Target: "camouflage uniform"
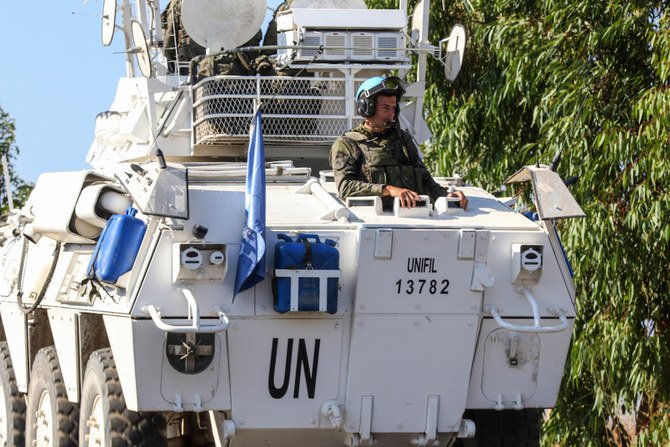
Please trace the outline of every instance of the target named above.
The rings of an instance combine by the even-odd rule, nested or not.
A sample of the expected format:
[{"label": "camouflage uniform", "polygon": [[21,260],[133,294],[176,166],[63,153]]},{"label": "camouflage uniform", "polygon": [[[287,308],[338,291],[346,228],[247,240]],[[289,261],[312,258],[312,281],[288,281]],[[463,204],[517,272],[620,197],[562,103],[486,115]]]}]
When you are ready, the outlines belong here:
[{"label": "camouflage uniform", "polygon": [[[166,8],[161,15],[162,27],[164,31],[164,54],[169,63],[169,71],[174,72],[174,61],[188,62],[194,57],[206,54],[206,49],[192,40],[183,27],[181,19],[181,0],[171,0]],[[255,35],[242,46],[259,46],[262,38],[262,31],[259,29]],[[229,64],[228,55],[221,57],[222,61],[217,60],[215,56],[209,56],[210,60],[208,63],[213,67],[220,64]],[[212,68],[213,74],[226,74],[229,70],[218,69]],[[258,55],[254,52],[245,56],[253,61]],[[231,74],[248,74],[241,69]],[[260,65],[260,61],[256,64]]]},{"label": "camouflage uniform", "polygon": [[433,203],[437,197],[447,196],[447,191],[436,183],[419,157],[418,150],[409,134],[396,126],[389,129],[380,134],[375,134],[362,125],[344,134],[334,142],[330,154],[330,162],[333,169],[339,195],[344,199],[351,196],[382,195],[382,188],[386,185],[401,187],[412,190],[422,195],[429,195]]},{"label": "camouflage uniform", "polygon": [[174,73],[174,61],[177,61],[177,52],[178,54],[178,60],[182,62],[187,62],[196,56],[205,54],[205,49],[190,38],[183,27],[181,19],[181,0],[171,0],[166,8],[161,15],[161,21],[164,32],[164,54],[169,63],[169,71]]},{"label": "camouflage uniform", "polygon": [[[268,25],[263,41],[263,46],[273,46],[277,45],[277,25],[276,20],[279,13],[290,9],[293,0],[287,0],[277,7],[274,12],[271,20]],[[271,54],[276,53],[276,49],[271,51],[267,51]]]},{"label": "camouflage uniform", "polygon": [[[258,56],[256,52],[250,52],[234,51],[205,57],[199,62],[198,69],[198,80],[211,76],[226,75],[254,75],[259,74],[263,76],[273,76],[277,74],[274,66],[267,55],[262,55]],[[256,44],[248,43],[243,46],[256,46]]]}]

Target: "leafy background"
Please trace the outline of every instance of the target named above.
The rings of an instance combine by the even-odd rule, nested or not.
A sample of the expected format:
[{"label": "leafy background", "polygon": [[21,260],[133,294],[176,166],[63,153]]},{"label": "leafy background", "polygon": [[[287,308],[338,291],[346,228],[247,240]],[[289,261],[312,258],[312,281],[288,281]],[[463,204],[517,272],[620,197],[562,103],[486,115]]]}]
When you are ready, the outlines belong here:
[{"label": "leafy background", "polygon": [[[25,182],[17,176],[16,171],[13,167],[19,151],[15,141],[15,123],[11,116],[0,106],[0,157],[6,156],[9,169],[13,201],[15,206],[20,207],[26,200],[31,190],[32,185]],[[0,214],[4,214],[9,210],[7,190],[5,186],[5,181],[4,170],[0,163]]]},{"label": "leafy background", "polygon": [[[435,175],[458,173],[471,183],[499,192],[503,181],[522,166],[537,162],[548,164],[559,150],[563,156],[558,171],[564,177],[579,176],[571,190],[588,217],[560,223],[560,232],[574,268],[578,297],[574,339],[557,407],[549,413],[543,427],[543,445],[584,446],[622,445],[657,446],[670,444],[670,354],[668,350],[669,313],[670,167],[670,13],[668,1],[561,1],[503,0],[487,1],[433,0],[431,6],[431,42],[436,43],[457,23],[464,24],[469,33],[462,72],[454,83],[445,82],[440,64],[431,63],[427,80],[426,119],[434,135],[423,151]],[[397,8],[397,1],[367,0],[369,7]]]}]

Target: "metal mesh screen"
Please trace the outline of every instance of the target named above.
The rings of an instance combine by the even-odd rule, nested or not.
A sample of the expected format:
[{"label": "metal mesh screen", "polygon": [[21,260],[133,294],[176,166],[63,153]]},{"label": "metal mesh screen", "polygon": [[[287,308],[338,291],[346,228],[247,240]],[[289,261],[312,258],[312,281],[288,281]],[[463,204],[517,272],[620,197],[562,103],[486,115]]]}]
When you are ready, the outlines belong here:
[{"label": "metal mesh screen", "polygon": [[193,119],[195,144],[212,144],[221,145],[245,143],[248,139],[248,133],[253,111],[254,100],[259,97],[263,102],[263,136],[266,143],[280,144],[329,144],[343,133],[362,121],[359,117],[347,115],[346,79],[329,78],[295,78],[276,76],[269,77],[253,76],[220,76],[205,79],[194,87],[193,96],[194,102]]}]

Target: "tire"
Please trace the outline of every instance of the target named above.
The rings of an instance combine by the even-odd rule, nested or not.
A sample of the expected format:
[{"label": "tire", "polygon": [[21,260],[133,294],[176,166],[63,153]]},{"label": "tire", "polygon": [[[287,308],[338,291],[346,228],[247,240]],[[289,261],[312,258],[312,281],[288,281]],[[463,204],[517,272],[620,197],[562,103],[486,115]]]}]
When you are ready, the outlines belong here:
[{"label": "tire", "polygon": [[167,445],[166,436],[166,421],[161,413],[144,413],[128,410],[123,395],[111,349],[102,349],[92,353],[88,361],[82,386],[81,409],[79,422],[81,429],[79,436],[79,446],[126,447],[159,447]]},{"label": "tire", "polygon": [[536,409],[525,409],[523,410],[505,410],[501,411],[489,410],[468,410],[463,417],[474,421],[476,428],[476,436],[471,439],[459,439],[456,445],[463,447],[540,447],[540,427],[541,411]]},{"label": "tire", "polygon": [[39,350],[33,362],[28,389],[28,399],[26,413],[26,445],[38,447],[76,447],[78,436],[78,409],[77,405],[68,401],[55,347],[51,346]]},{"label": "tire", "polygon": [[0,389],[2,392],[2,397],[0,400],[0,446],[13,447],[24,447],[25,413],[26,407],[24,397],[18,390],[7,343],[5,342],[0,342]]}]

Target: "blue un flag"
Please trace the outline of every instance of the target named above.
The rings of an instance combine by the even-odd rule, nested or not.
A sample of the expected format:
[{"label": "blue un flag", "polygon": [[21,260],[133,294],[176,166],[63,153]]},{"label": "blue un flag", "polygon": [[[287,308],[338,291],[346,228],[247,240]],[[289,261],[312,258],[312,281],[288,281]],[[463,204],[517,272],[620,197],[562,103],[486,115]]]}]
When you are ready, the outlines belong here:
[{"label": "blue un flag", "polygon": [[265,189],[266,185],[264,145],[263,141],[261,111],[259,106],[252,122],[248,152],[245,197],[245,220],[242,230],[242,236],[235,282],[235,294],[250,288],[265,278],[265,216],[266,212]]}]

